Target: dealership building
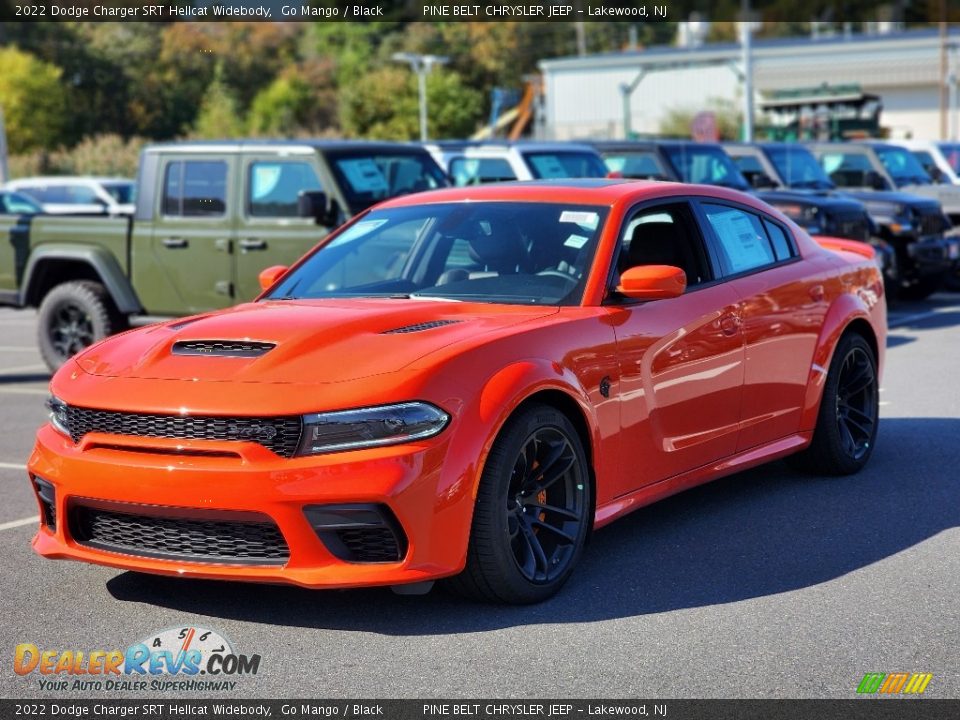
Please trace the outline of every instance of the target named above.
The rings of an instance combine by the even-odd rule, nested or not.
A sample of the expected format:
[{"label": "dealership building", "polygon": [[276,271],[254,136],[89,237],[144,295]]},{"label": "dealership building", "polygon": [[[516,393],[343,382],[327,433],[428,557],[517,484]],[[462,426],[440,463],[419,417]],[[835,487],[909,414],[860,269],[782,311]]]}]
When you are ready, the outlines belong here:
[{"label": "dealership building", "polygon": [[[538,132],[548,139],[597,138],[623,138],[626,123],[634,133],[655,134],[671,110],[696,112],[713,108],[718,101],[742,103],[742,49],[738,43],[701,45],[697,47],[657,47],[613,53],[544,60],[540,64],[545,94]],[[881,123],[894,136],[936,140],[940,137],[941,37],[936,29],[898,32],[753,41],[752,61],[755,95],[758,102],[770,91],[829,85],[859,84],[863,92],[881,96],[883,105]],[[948,73],[956,84],[960,69],[960,28],[953,26],[947,36]],[[625,109],[623,88],[633,86]],[[947,128],[957,128],[959,122],[952,116]]]}]

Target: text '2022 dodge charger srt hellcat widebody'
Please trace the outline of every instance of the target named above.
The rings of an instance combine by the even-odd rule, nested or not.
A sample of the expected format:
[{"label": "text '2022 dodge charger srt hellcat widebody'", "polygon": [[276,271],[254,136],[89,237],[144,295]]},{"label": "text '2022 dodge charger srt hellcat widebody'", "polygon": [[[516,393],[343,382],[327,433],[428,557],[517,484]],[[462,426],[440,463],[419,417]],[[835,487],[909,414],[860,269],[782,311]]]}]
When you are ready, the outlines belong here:
[{"label": "text '2022 dodge charger srt hellcat widebody'", "polygon": [[878,393],[886,330],[882,281],[868,246],[847,240],[814,242],[788,218],[755,198],[719,187],[605,180],[571,180],[443,190],[391,200],[357,216],[290,269],[268,268],[261,278],[267,289],[254,303],[138,329],[98,343],[67,362],[51,380],[50,422],[40,429],[28,469],[42,514],[33,547],[42,555],[166,575],[289,583],[315,588],[391,585],[408,592],[424,591],[436,578],[477,599],[521,603],[546,599],[569,578],[590,531],[661,497],[788,454],[820,473],[843,474],[859,471],[871,454],[878,426]]}]

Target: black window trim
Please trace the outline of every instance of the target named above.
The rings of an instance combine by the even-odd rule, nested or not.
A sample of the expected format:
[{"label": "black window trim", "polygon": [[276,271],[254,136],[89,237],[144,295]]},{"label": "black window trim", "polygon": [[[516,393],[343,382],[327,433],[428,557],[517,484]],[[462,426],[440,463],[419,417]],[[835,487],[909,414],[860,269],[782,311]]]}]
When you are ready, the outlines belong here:
[{"label": "black window trim", "polygon": [[[693,202],[698,221],[701,225],[701,232],[708,237],[707,241],[711,246],[711,253],[716,264],[715,273],[722,282],[726,282],[795,263],[803,259],[792,231],[784,224],[767,213],[744,204],[721,198],[715,198],[707,196],[695,196]],[[736,273],[724,274],[719,253],[720,241],[708,219],[706,212],[702,206],[703,204],[727,206],[755,216],[762,222],[768,222],[780,228],[785,234],[792,253],[791,257],[784,260],[780,260]],[[764,228],[772,253],[776,256],[772,241]]]},{"label": "black window trim", "polygon": [[621,226],[617,232],[617,241],[608,270],[605,295],[600,304],[605,306],[628,307],[644,304],[651,301],[623,296],[616,292],[617,266],[624,242],[623,234],[632,219],[639,212],[663,205],[671,205],[686,204],[690,211],[701,245],[703,256],[707,263],[706,268],[713,277],[701,283],[687,287],[682,295],[685,295],[714,286],[726,280],[722,275],[715,249],[705,235],[696,202],[698,195],[678,195],[644,200],[633,204],[624,212]]}]

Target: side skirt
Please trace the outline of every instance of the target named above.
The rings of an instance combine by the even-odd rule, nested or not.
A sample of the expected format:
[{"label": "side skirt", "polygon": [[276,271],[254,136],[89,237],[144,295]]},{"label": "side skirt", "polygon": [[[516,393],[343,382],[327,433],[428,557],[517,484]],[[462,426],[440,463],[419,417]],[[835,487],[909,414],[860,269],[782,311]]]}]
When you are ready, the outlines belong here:
[{"label": "side skirt", "polygon": [[594,521],[594,527],[599,528],[632,511],[651,504],[659,500],[706,483],[792,454],[807,446],[812,440],[813,432],[801,432],[760,446],[754,447],[718,461],[649,485],[615,499],[597,508]]}]

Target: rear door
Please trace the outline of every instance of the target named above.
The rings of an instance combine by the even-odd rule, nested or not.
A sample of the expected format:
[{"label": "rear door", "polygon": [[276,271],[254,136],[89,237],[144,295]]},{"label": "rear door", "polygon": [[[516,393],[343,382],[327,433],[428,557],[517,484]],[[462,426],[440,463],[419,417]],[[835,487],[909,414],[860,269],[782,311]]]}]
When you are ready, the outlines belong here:
[{"label": "rear door", "polygon": [[657,482],[734,454],[739,431],[740,403],[744,374],[744,351],[740,325],[740,299],[730,286],[716,280],[703,238],[688,202],[673,202],[663,205],[645,206],[628,216],[622,232],[618,272],[635,265],[662,264],[683,267],[689,284],[684,294],[676,298],[647,302],[623,301],[612,322],[616,334],[621,376],[623,454],[621,494],[638,488],[639,467],[646,482]]},{"label": "rear door", "polygon": [[813,357],[827,307],[822,281],[809,275],[809,266],[801,261],[794,241],[787,228],[774,219],[740,205],[723,201],[705,200],[699,203],[703,225],[715,248],[722,274],[742,301],[742,333],[745,346],[745,372],[740,415],[740,432],[737,445],[738,452],[788,436],[798,431],[807,388],[811,378]]},{"label": "rear door", "polygon": [[186,314],[226,307],[234,303],[232,247],[234,238],[234,216],[237,211],[235,185],[239,155],[225,154],[191,154],[165,156],[160,162],[149,256],[134,262],[135,283],[144,306],[153,314]]},{"label": "rear door", "polygon": [[326,191],[329,195],[331,183],[324,176],[315,151],[309,148],[294,149],[285,154],[252,151],[243,154],[240,174],[242,191],[236,230],[235,267],[236,301],[249,301],[260,292],[258,273],[270,265],[291,265],[328,233],[330,229],[318,225],[313,218],[298,217],[298,200],[300,193],[308,191]]}]

